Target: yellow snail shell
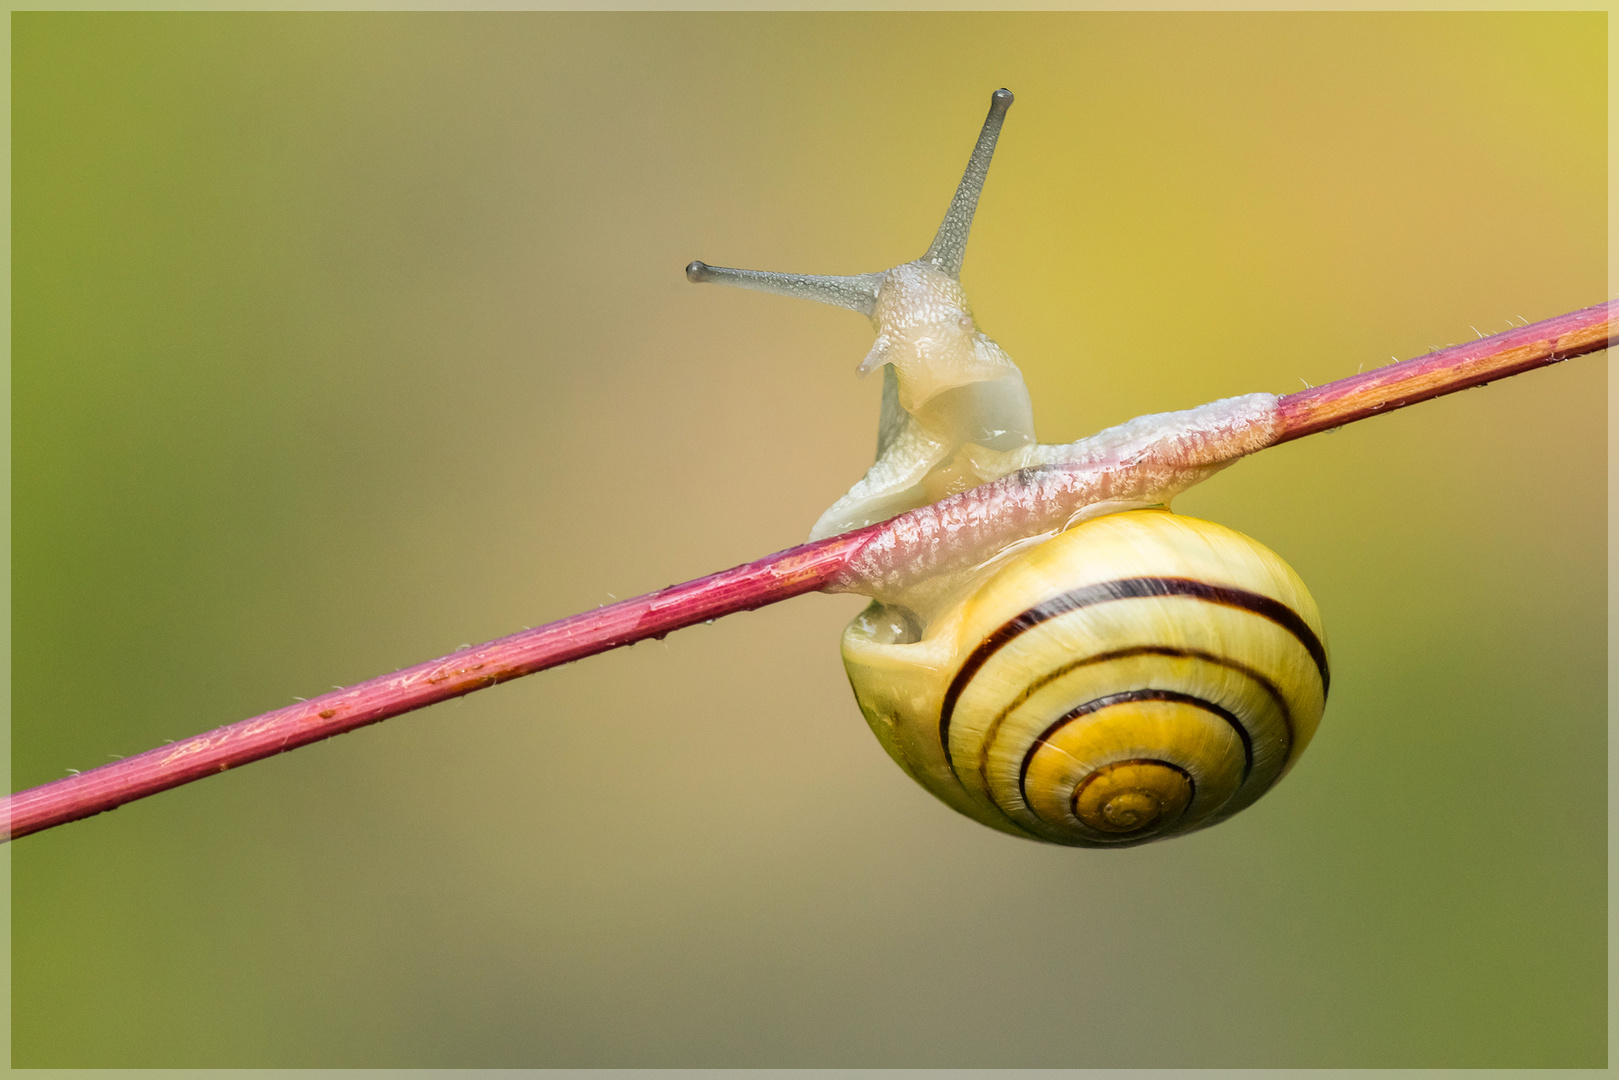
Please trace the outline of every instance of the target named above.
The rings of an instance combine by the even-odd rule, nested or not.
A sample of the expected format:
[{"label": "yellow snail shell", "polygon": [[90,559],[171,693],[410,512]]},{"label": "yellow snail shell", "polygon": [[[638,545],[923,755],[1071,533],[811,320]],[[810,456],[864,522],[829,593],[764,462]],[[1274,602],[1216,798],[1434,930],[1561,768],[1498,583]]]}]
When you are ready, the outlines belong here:
[{"label": "yellow snail shell", "polygon": [[1271,550],[1228,528],[1161,510],[1136,510],[1096,518],[1015,553],[958,601],[926,616],[875,601],[843,633],[842,655],[861,710],[888,753],[919,783],[955,809],[993,828],[1031,838],[1073,846],[1127,846],[1213,825],[1255,801],[1290,769],[1311,738],[1322,716],[1330,676],[1318,609],[1296,573]]}]

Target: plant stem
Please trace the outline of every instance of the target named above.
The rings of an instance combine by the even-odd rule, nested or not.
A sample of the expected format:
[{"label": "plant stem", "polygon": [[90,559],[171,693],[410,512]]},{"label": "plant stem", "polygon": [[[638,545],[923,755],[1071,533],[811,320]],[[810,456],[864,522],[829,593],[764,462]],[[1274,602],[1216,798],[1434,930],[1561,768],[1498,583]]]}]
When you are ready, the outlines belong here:
[{"label": "plant stem", "polygon": [[[505,681],[737,612],[750,610],[827,586],[884,523],[792,548],[748,564],[538,627],[258,716],[12,795],[1,812],[10,826],[3,839],[19,837],[97,813],[247,763]],[[1289,395],[1279,401],[1280,428],[1273,445],[1608,347],[1615,335],[1613,306],[1606,303]]]},{"label": "plant stem", "polygon": [[1495,380],[1543,367],[1579,355],[1606,349],[1614,337],[1614,303],[1602,303],[1571,313],[1383,367],[1285,396],[1281,401],[1282,430],[1271,446],[1463,389],[1481,387]]},{"label": "plant stem", "polygon": [[7,800],[11,839],[85,817],[170,788],[476,690],[733,613],[756,608],[817,590],[838,572],[880,524],[787,550],[745,565],[606,606],[457,652],[15,794]]}]

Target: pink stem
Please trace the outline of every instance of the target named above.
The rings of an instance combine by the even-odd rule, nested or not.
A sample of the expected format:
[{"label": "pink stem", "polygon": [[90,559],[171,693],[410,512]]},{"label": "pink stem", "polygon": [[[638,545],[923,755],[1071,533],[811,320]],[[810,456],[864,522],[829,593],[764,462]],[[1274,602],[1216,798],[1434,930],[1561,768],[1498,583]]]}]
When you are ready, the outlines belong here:
[{"label": "pink stem", "polygon": [[[750,610],[827,586],[887,523],[879,524],[783,551],[755,562],[594,610],[468,649],[15,794],[1,812],[11,825],[4,838],[16,838],[88,816],[219,772],[457,696],[735,612]],[[1604,304],[1282,397],[1278,443],[1607,347],[1615,334],[1610,304]]]},{"label": "pink stem", "polygon": [[273,711],[15,794],[7,800],[10,828],[6,838],[19,837],[94,814],[229,769],[496,684],[733,613],[753,609],[822,588],[881,526],[877,525],[793,548],[748,564],[560,620]]},{"label": "pink stem", "polygon": [[1544,321],[1444,349],[1285,396],[1280,405],[1281,429],[1273,445],[1460,390],[1466,389],[1608,347],[1614,336],[1614,302],[1606,302]]}]

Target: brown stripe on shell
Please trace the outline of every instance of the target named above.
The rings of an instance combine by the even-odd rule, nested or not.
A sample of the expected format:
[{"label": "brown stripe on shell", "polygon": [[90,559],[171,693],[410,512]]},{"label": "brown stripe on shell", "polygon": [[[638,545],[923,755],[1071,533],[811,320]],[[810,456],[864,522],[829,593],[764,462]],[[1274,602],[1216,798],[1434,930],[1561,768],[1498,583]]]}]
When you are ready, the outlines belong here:
[{"label": "brown stripe on shell", "polygon": [[[1088,775],[1076,787],[1069,801],[1076,820],[1079,816],[1078,803],[1086,788],[1109,768],[1117,766],[1144,765],[1159,765],[1177,772],[1186,780],[1190,792],[1187,802],[1187,809],[1195,801],[1197,788],[1196,780],[1186,770],[1171,762],[1155,758],[1136,758],[1112,762]],[[1131,838],[1126,834],[1121,836],[1121,840],[1127,841]]]},{"label": "brown stripe on shell", "polygon": [[[1019,770],[1018,789],[1025,806],[1029,805],[1026,787],[1027,774],[1035,754],[1058,730],[1074,720],[1112,705],[1136,701],[1167,701],[1191,705],[1209,712],[1221,718],[1236,732],[1243,745],[1245,758],[1243,782],[1247,779],[1252,763],[1252,748],[1250,736],[1238,718],[1227,710],[1205,699],[1177,692],[1149,689],[1124,692],[1101,697],[1079,705],[1054,721],[1033,741],[1025,753]],[[1171,762],[1150,759],[1184,773],[1191,782],[1190,774],[1183,768]]]},{"label": "brown stripe on shell", "polygon": [[[1290,755],[1296,735],[1293,715],[1285,697],[1277,686],[1257,670],[1224,657],[1198,650],[1155,646],[1140,646],[1097,654],[1072,661],[1044,674],[1022,690],[1016,698],[1000,712],[986,729],[980,744],[978,771],[982,787],[989,791],[988,758],[999,730],[1012,711],[1043,687],[1074,670],[1093,664],[1145,655],[1198,660],[1235,671],[1257,683],[1273,701],[1281,715],[1286,734],[1286,743],[1283,749],[1284,762]],[[1250,773],[1252,765],[1251,735],[1243,724],[1241,736],[1245,749],[1244,783]]]},{"label": "brown stripe on shell", "polygon": [[949,739],[949,727],[957,701],[973,677],[993,655],[1024,632],[1061,615],[1096,604],[1125,599],[1184,596],[1250,611],[1279,625],[1293,635],[1311,656],[1321,677],[1324,697],[1331,682],[1324,648],[1319,638],[1298,613],[1276,599],[1236,587],[1215,585],[1193,579],[1164,577],[1137,577],[1097,583],[1069,591],[1035,605],[993,631],[969,655],[947,688],[942,704],[939,725],[940,742],[947,764],[955,770]]}]

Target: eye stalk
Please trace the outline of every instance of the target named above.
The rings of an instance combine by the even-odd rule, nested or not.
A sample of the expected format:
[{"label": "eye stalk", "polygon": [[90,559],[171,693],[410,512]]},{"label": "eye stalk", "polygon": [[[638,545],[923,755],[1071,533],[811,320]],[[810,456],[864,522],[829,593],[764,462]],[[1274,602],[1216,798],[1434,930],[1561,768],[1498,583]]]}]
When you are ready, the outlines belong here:
[{"label": "eye stalk", "polygon": [[1003,350],[977,327],[959,279],[973,219],[1013,93],[1004,88],[994,92],[987,115],[963,175],[931,245],[921,258],[878,273],[849,276],[804,275],[718,267],[694,260],[685,269],[691,282],[712,282],[816,301],[860,312],[871,319],[877,340],[857,370],[861,376],[882,368],[884,380],[876,462],[864,478],[820,518],[810,536],[814,539],[880,521],[1014,471],[1035,443],[1032,408],[1020,371]]},{"label": "eye stalk", "polygon": [[873,314],[883,273],[852,276],[822,276],[780,273],[711,266],[695,259],[686,266],[686,275],[692,283],[715,282],[785,296],[812,300],[856,311],[869,317]]},{"label": "eye stalk", "polygon": [[937,269],[959,280],[972,221],[1006,113],[1013,101],[1013,94],[1004,87],[993,92],[989,111],[961,181],[932,244],[923,258]]}]

